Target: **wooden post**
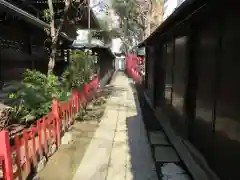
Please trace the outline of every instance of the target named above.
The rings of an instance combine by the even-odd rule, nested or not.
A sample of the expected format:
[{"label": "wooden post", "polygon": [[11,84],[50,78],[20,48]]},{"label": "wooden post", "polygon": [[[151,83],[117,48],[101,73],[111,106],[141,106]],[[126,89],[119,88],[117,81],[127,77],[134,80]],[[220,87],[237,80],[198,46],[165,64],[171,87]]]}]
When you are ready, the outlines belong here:
[{"label": "wooden post", "polygon": [[76,113],[79,112],[79,93],[77,89],[76,88],[73,92],[73,98],[75,110]]},{"label": "wooden post", "polygon": [[40,120],[37,120],[37,124],[38,134],[38,139],[39,137],[38,141],[39,145],[38,146],[39,150],[38,148],[39,152],[41,158],[43,154],[42,141],[42,130],[41,126],[42,128]]},{"label": "wooden post", "polygon": [[14,144],[16,152],[16,162],[18,170],[17,169],[18,175],[17,175],[19,179],[20,180],[22,180],[22,175],[21,160],[21,156],[20,149],[21,145],[20,144],[20,140],[18,135],[15,135],[14,140]]},{"label": "wooden post", "polygon": [[6,130],[0,132],[0,140],[1,144],[0,149],[0,159],[4,158],[3,159],[3,171],[4,179],[7,180],[13,180],[13,175],[12,158],[11,153],[9,136],[8,131],[4,131]]},{"label": "wooden post", "polygon": [[26,129],[24,129],[23,132],[24,147],[25,152],[25,156],[26,162],[25,164],[27,175],[29,175],[31,170],[30,163],[29,153],[28,138],[29,138],[28,135],[28,131],[27,133]]},{"label": "wooden post", "polygon": [[53,98],[52,109],[52,118],[55,120],[56,124],[56,128],[55,130],[57,138],[57,146],[59,147],[61,139],[60,140],[61,136],[61,130],[60,125],[59,110],[59,103],[57,99],[55,98]]}]

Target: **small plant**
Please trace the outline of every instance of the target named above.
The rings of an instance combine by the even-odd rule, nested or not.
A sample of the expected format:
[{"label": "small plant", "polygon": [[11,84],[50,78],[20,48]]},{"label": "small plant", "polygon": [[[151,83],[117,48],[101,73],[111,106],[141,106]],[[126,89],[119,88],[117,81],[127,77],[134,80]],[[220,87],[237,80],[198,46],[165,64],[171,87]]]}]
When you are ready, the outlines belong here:
[{"label": "small plant", "polygon": [[43,12],[43,17],[44,21],[49,22],[50,22],[51,18],[51,14],[49,9],[44,9]]},{"label": "small plant", "polygon": [[93,72],[93,57],[85,54],[84,52],[79,51],[75,51],[71,56],[71,61],[68,63],[70,63],[64,72],[62,76],[62,85],[67,91],[72,92],[73,89],[76,88],[80,90],[81,90],[84,83],[86,83],[90,82],[90,77],[92,76]]},{"label": "small plant", "polygon": [[[38,71],[34,70],[26,70],[24,73],[24,78],[20,85],[20,89],[16,92],[11,92],[8,97],[16,102],[13,108],[11,108],[8,115],[11,120],[22,124],[29,125],[44,115],[47,115],[49,111],[50,113],[52,102],[53,97],[55,97],[61,101],[67,100],[75,88],[82,90],[83,83],[87,83],[90,81],[94,71],[94,61],[93,57],[84,53],[85,52],[75,51],[72,55],[69,64],[63,74],[61,78],[61,83],[56,75],[50,74],[46,75]],[[82,119],[84,112],[83,106],[78,113],[78,119]]]},{"label": "small plant", "polygon": [[24,79],[22,83],[21,87],[19,91],[14,93],[10,93],[9,98],[14,99],[18,99],[19,103],[15,106],[12,109],[10,115],[12,119],[19,119],[21,123],[28,124],[45,115],[51,110],[52,101],[53,97],[56,97],[60,99],[63,95],[63,92],[57,77],[54,75],[46,75],[38,71],[34,70],[26,70],[24,74]]}]

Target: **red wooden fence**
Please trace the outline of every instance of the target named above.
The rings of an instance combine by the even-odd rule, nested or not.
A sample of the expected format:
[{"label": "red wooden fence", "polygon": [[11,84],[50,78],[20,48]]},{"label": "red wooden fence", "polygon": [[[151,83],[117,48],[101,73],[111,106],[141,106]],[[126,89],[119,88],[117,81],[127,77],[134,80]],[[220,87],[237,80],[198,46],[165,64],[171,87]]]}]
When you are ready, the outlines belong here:
[{"label": "red wooden fence", "polygon": [[44,156],[48,156],[53,146],[57,149],[60,145],[62,134],[68,129],[70,125],[74,123],[76,113],[79,111],[80,106],[86,106],[89,101],[97,93],[99,85],[99,81],[98,76],[88,84],[84,84],[83,92],[79,92],[78,90],[74,90],[70,99],[65,102],[60,102],[56,99],[53,99],[52,110],[45,116],[38,120],[36,125],[32,125],[30,129],[24,129],[20,135],[14,135],[14,142],[12,146],[10,144],[10,139],[8,131],[0,131],[0,178],[1,180],[1,170],[3,173],[2,175],[4,180],[12,180],[17,178],[21,180],[26,178],[31,172],[31,167],[37,168],[38,163]]},{"label": "red wooden fence", "polygon": [[142,78],[139,72],[137,71],[136,70],[139,65],[138,64],[138,57],[134,54],[129,54],[126,58],[126,71],[129,76],[135,81],[139,83],[143,82],[142,81]]}]

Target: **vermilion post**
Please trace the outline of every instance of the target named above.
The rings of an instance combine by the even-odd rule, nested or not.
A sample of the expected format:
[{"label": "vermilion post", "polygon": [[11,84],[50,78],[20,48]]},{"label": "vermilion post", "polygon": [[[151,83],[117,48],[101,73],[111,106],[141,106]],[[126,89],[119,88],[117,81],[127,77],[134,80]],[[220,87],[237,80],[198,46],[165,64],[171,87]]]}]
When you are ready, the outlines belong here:
[{"label": "vermilion post", "polygon": [[79,94],[77,89],[75,89],[73,93],[74,104],[75,106],[75,111],[78,112],[79,110]]},{"label": "vermilion post", "polygon": [[56,126],[54,125],[55,121],[54,123],[54,118],[51,111],[50,113],[49,111],[48,116],[47,122],[48,126],[49,136],[49,141],[51,145],[52,141],[57,141],[56,136]]},{"label": "vermilion post", "polygon": [[41,158],[43,154],[42,147],[42,132],[40,131],[42,131],[41,127],[41,123],[40,120],[37,120],[37,124],[38,134],[38,141],[39,145],[38,143],[38,148],[40,156]]},{"label": "vermilion post", "polygon": [[48,113],[48,118],[46,119],[46,123],[47,127],[46,125],[47,128],[46,129],[48,133],[48,138],[47,136],[48,143],[50,143],[51,145],[52,141],[52,132],[51,119],[52,115],[51,117],[51,113]]},{"label": "vermilion post", "polygon": [[68,125],[70,121],[71,123],[72,114],[71,110],[72,112],[72,107],[71,100],[69,100],[68,105],[69,118],[66,124]]},{"label": "vermilion post", "polygon": [[0,149],[0,159],[3,159],[3,171],[4,179],[7,180],[13,180],[13,174],[12,159],[10,146],[9,137],[8,131],[4,131],[6,130],[0,132],[0,140],[1,144]]},{"label": "vermilion post", "polygon": [[66,104],[66,117],[67,118],[63,119],[64,124],[64,128],[65,128],[67,123],[68,123],[70,117],[69,112],[69,101],[67,101]]},{"label": "vermilion post", "polygon": [[99,82],[99,78],[97,73],[96,75],[96,79],[98,83]]},{"label": "vermilion post", "polygon": [[57,99],[55,97],[53,100],[52,107],[52,111],[53,119],[57,120],[56,121],[56,129],[57,141],[57,145],[59,148],[61,137],[61,133],[60,122],[59,115],[59,111],[58,106],[59,108],[59,103]]},{"label": "vermilion post", "polygon": [[73,98],[70,102],[70,104],[71,110],[70,108],[71,114],[71,119],[69,120],[71,120],[68,125],[72,124],[72,123],[74,119],[74,115],[75,107]]},{"label": "vermilion post", "polygon": [[66,111],[66,116],[67,114],[65,121],[64,119],[64,124],[67,124],[70,120],[70,103],[68,100],[67,103],[66,108],[67,106]]},{"label": "vermilion post", "polygon": [[26,161],[25,164],[27,175],[29,175],[30,171],[30,162],[29,155],[29,151],[28,147],[29,149],[28,144],[28,134],[25,128],[23,131],[24,146],[25,153],[25,157]]},{"label": "vermilion post", "polygon": [[22,174],[21,161],[20,146],[20,141],[18,136],[17,134],[14,138],[14,144],[16,152],[16,162],[18,169],[17,168],[18,176],[19,180],[22,180]]},{"label": "vermilion post", "polygon": [[88,98],[89,90],[89,85],[88,84],[84,84],[83,89],[84,93]]},{"label": "vermilion post", "polygon": [[44,116],[42,119],[42,124],[44,136],[44,147],[46,155],[48,152],[48,141],[47,132],[45,131],[47,131],[46,127],[47,127],[46,117]]},{"label": "vermilion post", "polygon": [[35,168],[37,166],[37,162],[36,151],[36,147],[35,134],[36,128],[32,126],[31,131],[32,145],[32,158],[34,166]]}]

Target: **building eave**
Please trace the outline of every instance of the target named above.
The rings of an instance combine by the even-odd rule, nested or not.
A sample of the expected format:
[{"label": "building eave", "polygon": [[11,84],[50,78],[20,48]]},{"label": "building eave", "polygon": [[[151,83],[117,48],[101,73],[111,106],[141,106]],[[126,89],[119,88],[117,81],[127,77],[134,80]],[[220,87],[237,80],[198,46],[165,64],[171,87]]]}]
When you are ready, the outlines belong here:
[{"label": "building eave", "polygon": [[[27,22],[28,22],[33,25],[43,29],[44,28],[50,29],[50,25],[47,23],[34,16],[23,10],[8,2],[4,0],[0,0],[0,7],[1,11],[2,9],[14,14],[15,15]],[[61,32],[60,35],[65,38],[69,40],[69,41],[73,41],[73,39],[72,39],[65,34],[66,33]]]},{"label": "building eave", "polygon": [[186,19],[192,14],[193,14],[196,9],[200,7],[206,3],[205,0],[201,1],[193,0],[185,0],[168,18],[159,25],[151,35],[138,45],[138,47],[142,47],[152,43],[153,42],[158,38],[155,37],[158,37],[162,35],[167,31],[172,28],[179,23]]}]

